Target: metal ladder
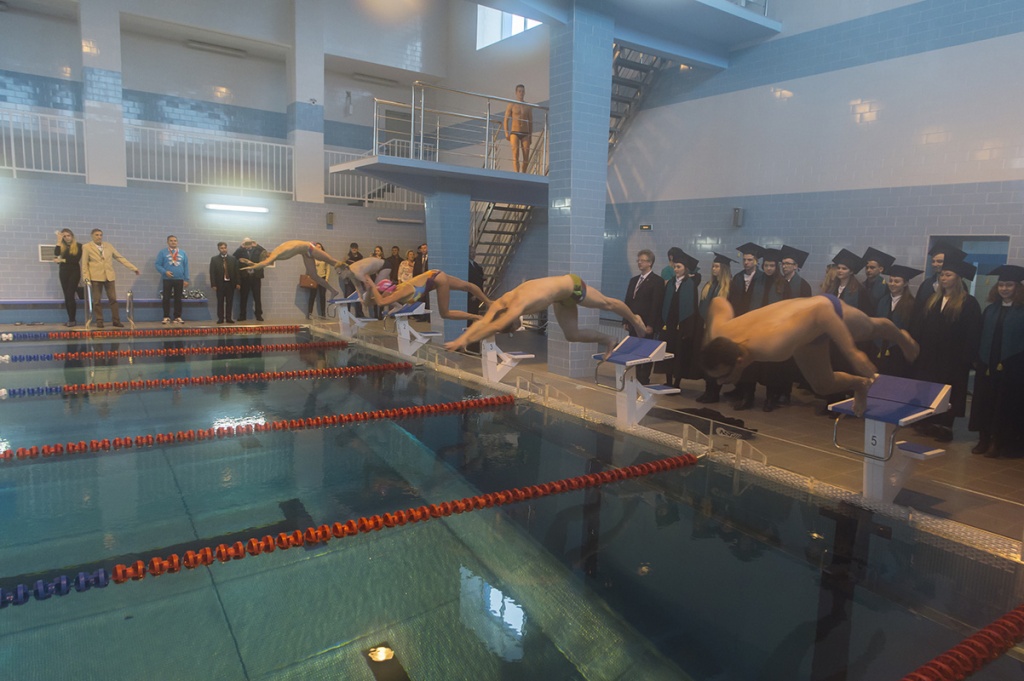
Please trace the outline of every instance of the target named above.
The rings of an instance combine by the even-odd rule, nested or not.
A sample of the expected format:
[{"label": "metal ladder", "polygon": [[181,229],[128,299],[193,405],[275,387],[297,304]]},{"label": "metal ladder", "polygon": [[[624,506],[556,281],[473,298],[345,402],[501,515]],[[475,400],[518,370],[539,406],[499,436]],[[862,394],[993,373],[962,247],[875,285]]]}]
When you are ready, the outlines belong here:
[{"label": "metal ladder", "polygon": [[609,132],[609,156],[625,131],[658,73],[673,65],[664,58],[642,52],[615,42],[613,46],[614,53],[613,62],[612,87]]}]

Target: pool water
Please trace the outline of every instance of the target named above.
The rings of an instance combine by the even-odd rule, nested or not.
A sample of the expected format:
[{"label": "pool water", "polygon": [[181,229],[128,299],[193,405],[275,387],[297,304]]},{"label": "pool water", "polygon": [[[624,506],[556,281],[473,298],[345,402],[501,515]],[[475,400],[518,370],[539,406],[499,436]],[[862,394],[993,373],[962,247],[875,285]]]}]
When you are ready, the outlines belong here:
[{"label": "pool water", "polygon": [[[911,526],[705,461],[683,469],[213,565],[0,608],[0,664],[9,679],[701,679],[898,679],[1024,600],[1019,566],[923,534]],[[626,466],[678,455],[667,447],[521,402],[514,407],[478,409],[396,420],[381,419],[335,426],[0,463],[0,589],[188,551]],[[159,433],[459,401],[498,393],[417,368],[308,380],[275,380],[11,399],[0,403],[0,448]],[[307,342],[301,333],[216,339],[138,340],[110,344],[4,343],[0,352],[17,353],[223,345],[223,353],[182,358],[20,363],[0,367],[0,387],[19,387],[287,371],[394,362],[358,349],[233,353],[231,346]],[[1024,668],[1014,657],[1003,657],[972,678],[1019,679]],[[366,652],[384,644],[396,653],[389,663],[369,662]]]}]

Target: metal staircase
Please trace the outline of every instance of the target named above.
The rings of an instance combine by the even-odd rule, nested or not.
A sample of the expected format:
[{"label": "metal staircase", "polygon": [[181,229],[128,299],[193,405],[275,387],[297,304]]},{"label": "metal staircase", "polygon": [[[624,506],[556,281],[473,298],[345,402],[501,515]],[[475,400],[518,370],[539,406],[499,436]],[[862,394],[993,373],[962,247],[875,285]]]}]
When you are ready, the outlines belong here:
[{"label": "metal staircase", "polygon": [[663,58],[616,43],[612,46],[614,50],[609,135],[609,155],[621,138],[658,73],[672,64]]},{"label": "metal staircase", "polygon": [[[533,210],[531,206],[482,202],[474,205],[472,255],[484,270],[484,292],[491,297],[500,289],[505,270],[527,230]],[[609,137],[609,155],[623,134],[658,72],[672,65],[666,59],[615,43],[613,66]],[[528,173],[547,175],[548,167],[540,168],[542,161],[536,153],[531,159]],[[496,150],[505,148],[502,131],[496,129],[491,148]],[[488,159],[489,167],[497,167],[497,159]],[[537,148],[547,141],[541,140]]]}]

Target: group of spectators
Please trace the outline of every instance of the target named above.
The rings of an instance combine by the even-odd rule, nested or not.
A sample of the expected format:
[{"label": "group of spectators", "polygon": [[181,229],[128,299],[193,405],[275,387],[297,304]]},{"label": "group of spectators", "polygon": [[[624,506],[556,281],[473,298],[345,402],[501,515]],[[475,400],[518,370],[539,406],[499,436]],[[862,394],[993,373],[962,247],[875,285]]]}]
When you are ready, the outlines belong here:
[{"label": "group of spectators", "polygon": [[[68,319],[65,326],[72,327],[78,325],[76,296],[85,298],[83,285],[90,287],[93,304],[93,323],[96,328],[104,328],[102,295],[106,295],[112,326],[122,327],[117,297],[114,262],[118,262],[137,275],[141,272],[111,244],[104,241],[102,229],[92,229],[89,242],[79,243],[71,229],[58,230],[54,256],[59,263],[59,276]],[[216,298],[217,324],[228,324],[247,320],[250,312],[256,321],[264,321],[261,290],[265,269],[244,269],[268,259],[268,251],[253,238],[247,236],[232,253],[226,242],[217,243],[217,253],[209,261],[209,281]],[[181,248],[175,235],[168,235],[165,247],[156,255],[154,266],[160,277],[164,324],[185,324],[182,315],[182,298],[192,279],[188,254]],[[378,278],[388,278],[396,284],[404,282],[428,270],[428,248],[422,243],[417,250],[408,250],[403,259],[399,246],[393,246],[389,257],[385,257],[380,246],[374,247],[374,255],[387,261]],[[308,294],[307,319],[312,315],[315,303],[319,301],[319,315],[325,317],[326,287],[317,284]],[[317,260],[316,265],[318,274],[326,281],[333,275],[330,263]],[[362,259],[358,244],[351,243],[346,264]],[[238,295],[237,315],[234,305],[236,291]],[[351,284],[346,282],[346,293],[351,293]],[[323,250],[323,245],[317,242],[315,246]]]},{"label": "group of spectators", "polygon": [[[988,293],[985,312],[967,288],[977,272],[962,250],[941,241],[930,250],[933,273],[912,294],[911,281],[924,272],[895,262],[895,258],[873,247],[860,256],[844,248],[832,258],[819,292],[830,296],[873,317],[890,319],[899,329],[908,331],[921,348],[917,359],[909,362],[898,345],[880,339],[858,345],[883,374],[951,385],[951,409],[920,424],[918,430],[940,441],[952,441],[954,419],[965,415],[970,373],[976,372],[969,429],[980,434],[974,453],[992,457],[1018,457],[1024,455],[1024,425],[1019,417],[1024,403],[1024,266],[1003,265],[990,272],[999,280]],[[695,401],[714,404],[722,399],[718,381],[707,378],[698,362],[710,301],[719,296],[728,300],[736,317],[789,298],[810,297],[813,289],[799,274],[809,254],[793,247],[767,248],[749,242],[737,248],[739,260],[715,252],[709,281],[702,283],[697,259],[677,248],[668,250],[669,265],[659,275],[654,272],[655,254],[647,249],[636,254],[639,274],[630,280],[623,302],[645,321],[647,337],[665,341],[675,357],[657,367],[665,373],[666,383],[678,388],[682,379],[704,379],[705,390]],[[745,369],[728,394],[736,411],[753,408],[757,384],[766,386],[763,408],[767,413],[790,403],[792,386],[803,381],[793,359],[782,362],[756,362]],[[832,351],[832,366],[838,371],[852,371],[841,353]],[[637,371],[640,382],[650,383],[651,365],[642,365]],[[846,395],[822,395],[829,404]],[[734,276],[730,269],[738,263],[739,270]],[[623,324],[635,336],[632,324]],[[855,277],[863,269],[865,279]]]}]

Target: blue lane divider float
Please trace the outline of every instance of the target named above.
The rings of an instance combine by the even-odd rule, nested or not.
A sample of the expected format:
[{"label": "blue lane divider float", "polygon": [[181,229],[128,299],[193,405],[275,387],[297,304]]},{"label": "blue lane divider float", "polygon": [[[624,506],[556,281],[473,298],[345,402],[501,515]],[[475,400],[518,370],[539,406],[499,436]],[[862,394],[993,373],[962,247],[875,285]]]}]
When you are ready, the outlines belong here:
[{"label": "blue lane divider float", "polygon": [[94,587],[99,588],[104,588],[110,583],[110,577],[105,569],[101,568],[92,573],[79,572],[73,580],[64,575],[59,576],[51,581],[37,580],[31,588],[21,583],[17,585],[11,590],[0,588],[0,610],[10,605],[23,605],[33,597],[40,601],[45,600],[55,595],[64,596],[70,593],[72,586],[76,592],[84,592]]},{"label": "blue lane divider float", "polygon": [[43,361],[51,361],[55,358],[52,352],[47,354],[36,354],[14,355],[0,355],[0,363],[34,362]]}]

